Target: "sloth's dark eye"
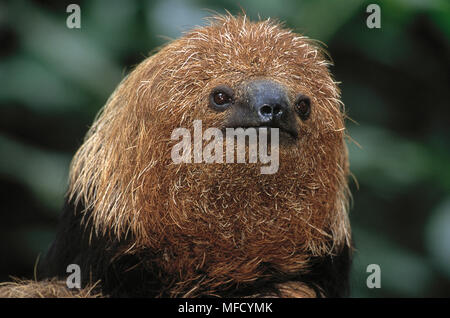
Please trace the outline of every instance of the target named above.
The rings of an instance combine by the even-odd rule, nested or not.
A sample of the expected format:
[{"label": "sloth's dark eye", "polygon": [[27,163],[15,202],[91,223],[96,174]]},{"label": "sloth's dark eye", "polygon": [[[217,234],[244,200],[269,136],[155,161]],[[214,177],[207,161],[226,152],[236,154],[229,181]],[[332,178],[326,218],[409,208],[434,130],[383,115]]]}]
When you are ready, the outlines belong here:
[{"label": "sloth's dark eye", "polygon": [[220,111],[224,110],[233,103],[233,91],[230,87],[223,85],[222,85],[213,89],[210,95],[209,102],[210,107],[216,110]]},{"label": "sloth's dark eye", "polygon": [[218,105],[223,105],[228,103],[231,102],[231,97],[226,94],[227,93],[220,92],[216,92],[214,95],[214,102]]},{"label": "sloth's dark eye", "polygon": [[294,106],[297,113],[302,120],[306,120],[309,118],[311,110],[311,103],[310,98],[304,95],[300,94],[297,98]]}]

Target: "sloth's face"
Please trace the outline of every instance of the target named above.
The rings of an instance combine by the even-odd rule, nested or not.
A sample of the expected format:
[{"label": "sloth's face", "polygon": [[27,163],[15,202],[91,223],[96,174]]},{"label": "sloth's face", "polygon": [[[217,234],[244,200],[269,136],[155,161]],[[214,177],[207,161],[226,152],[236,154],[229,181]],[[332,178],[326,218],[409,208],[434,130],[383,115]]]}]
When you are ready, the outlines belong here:
[{"label": "sloth's face", "polygon": [[246,24],[241,20],[195,30],[175,42],[153,61],[152,65],[159,65],[152,72],[157,75],[158,84],[151,94],[158,95],[159,104],[152,106],[161,111],[161,120],[174,129],[178,127],[189,127],[194,120],[202,120],[203,127],[224,129],[229,128],[279,128],[280,145],[289,152],[296,146],[300,149],[315,148],[324,141],[319,138],[330,139],[329,135],[339,135],[344,128],[344,119],[339,96],[339,90],[328,69],[329,62],[320,48],[314,41],[266,23]]}]

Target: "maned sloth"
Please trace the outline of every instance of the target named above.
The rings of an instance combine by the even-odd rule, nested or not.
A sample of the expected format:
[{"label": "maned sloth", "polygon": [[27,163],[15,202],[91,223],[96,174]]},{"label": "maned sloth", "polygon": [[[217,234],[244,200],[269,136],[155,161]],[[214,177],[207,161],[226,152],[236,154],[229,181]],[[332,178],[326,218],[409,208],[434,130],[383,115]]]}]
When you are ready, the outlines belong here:
[{"label": "maned sloth", "polygon": [[[348,169],[343,110],[339,90],[328,69],[330,63],[317,43],[269,20],[251,23],[245,16],[226,16],[212,18],[210,25],[190,31],[138,65],[119,85],[94,123],[72,163],[68,196],[57,237],[39,268],[40,278],[67,277],[66,269],[69,264],[78,264],[81,268],[83,287],[100,280],[97,288],[103,295],[117,297],[278,296],[293,297],[316,296],[337,297],[347,295],[351,250],[351,236],[347,210],[349,193],[347,185]],[[262,163],[198,163],[173,163],[172,151],[177,142],[171,135],[176,128],[184,127],[192,131],[194,120],[201,120],[203,129],[215,127],[224,131],[228,128],[279,128],[279,167],[275,173],[261,173]]]}]

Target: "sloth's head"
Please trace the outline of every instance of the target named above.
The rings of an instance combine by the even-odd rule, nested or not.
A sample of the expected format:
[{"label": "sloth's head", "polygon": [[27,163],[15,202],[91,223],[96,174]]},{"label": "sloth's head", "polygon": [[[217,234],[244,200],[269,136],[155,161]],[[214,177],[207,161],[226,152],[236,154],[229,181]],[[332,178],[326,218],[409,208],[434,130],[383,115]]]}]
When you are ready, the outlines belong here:
[{"label": "sloth's head", "polygon": [[[308,270],[308,259],[336,253],[349,242],[349,228],[347,214],[347,156],[344,138],[344,116],[337,86],[328,70],[330,64],[316,42],[294,33],[271,21],[251,22],[244,17],[225,16],[212,19],[211,25],[193,30],[162,48],[159,52],[142,62],[117,88],[91,129],[72,166],[70,192],[72,199],[84,205],[87,220],[92,223],[98,235],[114,235],[122,239],[131,237],[134,242],[132,249],[149,248],[161,254],[157,264],[166,271],[194,276],[201,271],[212,280],[229,279],[235,282],[247,282],[273,271],[290,274]],[[225,133],[228,128],[277,128],[279,132],[279,165],[274,173],[261,174],[261,163],[217,163],[195,162],[192,151],[192,161],[173,162],[173,148],[180,140],[173,140],[173,132],[178,128],[188,129],[194,142],[194,123],[201,119],[203,133],[210,127]],[[226,139],[222,139],[224,155]]]}]

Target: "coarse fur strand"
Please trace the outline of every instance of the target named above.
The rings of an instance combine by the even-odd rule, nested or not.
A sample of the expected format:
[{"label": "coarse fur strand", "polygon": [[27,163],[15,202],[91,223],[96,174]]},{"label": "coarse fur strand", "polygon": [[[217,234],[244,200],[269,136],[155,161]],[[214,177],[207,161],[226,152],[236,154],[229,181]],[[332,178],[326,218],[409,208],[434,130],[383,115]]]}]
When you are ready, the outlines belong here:
[{"label": "coarse fur strand", "polygon": [[53,279],[39,281],[31,280],[22,280],[16,279],[12,282],[0,283],[0,298],[102,298],[105,296],[95,291],[94,290],[96,286],[95,284],[83,289],[68,289],[65,281]]},{"label": "coarse fur strand", "polygon": [[[349,169],[345,139],[344,112],[339,90],[328,69],[330,62],[317,42],[297,34],[270,20],[250,22],[245,15],[236,17],[227,15],[211,18],[209,25],[190,31],[138,65],[118,86],[95,121],[71,165],[70,186],[58,236],[40,268],[41,277],[64,276],[67,264],[74,263],[81,265],[84,285],[100,279],[98,289],[107,296],[147,296],[166,297],[284,295],[288,297],[299,296],[346,296],[351,253],[351,234],[348,216],[348,192],[347,181]],[[174,164],[171,159],[171,132],[178,127],[192,128],[192,120],[201,119],[204,127],[223,127],[227,112],[217,113],[207,107],[210,90],[222,83],[234,88],[248,79],[269,78],[288,88],[290,101],[300,92],[310,97],[312,106],[310,120],[298,120],[299,138],[295,146],[280,147],[280,168],[276,174],[260,174],[260,164]]]}]

